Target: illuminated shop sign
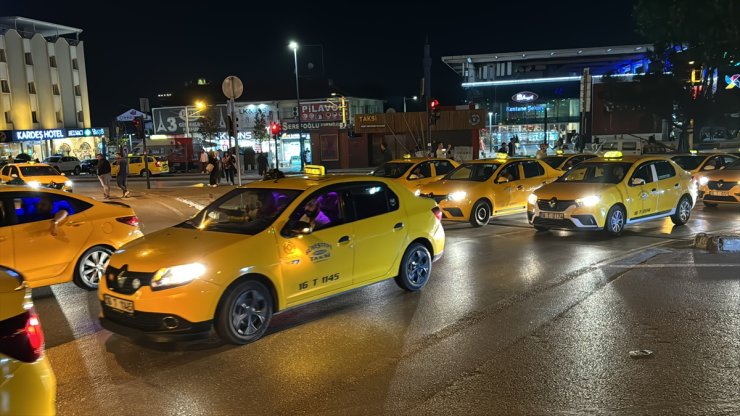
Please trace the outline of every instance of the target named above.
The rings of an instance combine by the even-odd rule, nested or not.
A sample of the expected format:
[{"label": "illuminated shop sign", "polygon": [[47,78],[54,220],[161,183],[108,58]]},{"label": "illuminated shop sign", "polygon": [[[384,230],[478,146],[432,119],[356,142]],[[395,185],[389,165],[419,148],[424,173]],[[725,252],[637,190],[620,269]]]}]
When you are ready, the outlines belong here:
[{"label": "illuminated shop sign", "polygon": [[509,112],[521,112],[536,111],[540,111],[544,110],[544,105],[532,105],[528,106],[524,106],[506,107],[506,111]]},{"label": "illuminated shop sign", "polygon": [[97,136],[104,135],[104,128],[89,128],[87,129],[67,129],[67,137],[78,137]]},{"label": "illuminated shop sign", "polygon": [[736,88],[740,89],[740,74],[735,74],[731,76],[725,75],[725,80],[727,84],[726,89],[731,89]]},{"label": "illuminated shop sign", "polygon": [[50,129],[48,130],[26,130],[14,131],[13,139],[17,141],[32,140],[39,140],[56,139],[65,138],[65,129]]},{"label": "illuminated shop sign", "polygon": [[523,103],[527,103],[532,102],[538,99],[538,95],[536,93],[528,91],[523,91],[517,93],[512,96],[512,100],[516,102]]}]

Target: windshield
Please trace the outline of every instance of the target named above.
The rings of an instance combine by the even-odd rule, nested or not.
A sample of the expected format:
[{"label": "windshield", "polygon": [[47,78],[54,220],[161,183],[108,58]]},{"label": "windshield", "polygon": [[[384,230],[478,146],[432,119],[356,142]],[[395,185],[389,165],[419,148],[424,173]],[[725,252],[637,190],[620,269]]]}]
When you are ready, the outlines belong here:
[{"label": "windshield", "polygon": [[380,166],[373,172],[373,176],[392,178],[398,178],[402,176],[414,163],[408,162],[387,162]]},{"label": "windshield", "polygon": [[548,156],[541,159],[541,160],[546,163],[550,166],[556,169],[557,169],[559,165],[563,163],[566,159],[566,157],[562,156]]},{"label": "windshield", "polygon": [[57,170],[50,166],[27,166],[25,167],[20,167],[21,172],[23,177],[36,176],[57,176],[61,174]]},{"label": "windshield", "polygon": [[206,231],[214,231],[254,235],[268,228],[282,212],[302,191],[298,190],[270,189],[235,189],[212,203],[190,220],[179,225],[193,227]]},{"label": "windshield", "polygon": [[471,164],[465,164],[461,165],[446,175],[443,179],[450,180],[463,180],[483,182],[490,178],[500,165],[501,164],[489,163],[475,163]]},{"label": "windshield", "polygon": [[583,162],[572,169],[558,179],[558,182],[600,183],[610,183],[615,184],[621,182],[632,165],[631,163],[613,162]]},{"label": "windshield", "polygon": [[53,156],[45,159],[46,162],[59,162],[61,158],[62,157],[57,156]]},{"label": "windshield", "polygon": [[737,160],[736,160],[730,164],[725,166],[724,170],[740,170],[740,159],[739,159]]},{"label": "windshield", "polygon": [[678,164],[682,169],[689,171],[696,169],[706,157],[702,157],[690,155],[684,156],[676,156],[671,159]]}]

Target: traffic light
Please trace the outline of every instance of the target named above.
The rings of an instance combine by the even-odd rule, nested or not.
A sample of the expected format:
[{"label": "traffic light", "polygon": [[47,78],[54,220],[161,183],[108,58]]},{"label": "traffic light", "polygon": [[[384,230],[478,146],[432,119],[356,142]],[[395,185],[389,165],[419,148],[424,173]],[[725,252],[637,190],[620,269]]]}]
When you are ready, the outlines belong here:
[{"label": "traffic light", "polygon": [[270,127],[270,131],[272,135],[276,136],[280,134],[281,128],[280,124],[277,122],[271,122]]},{"label": "traffic light", "polygon": [[430,119],[431,124],[436,124],[437,121],[440,117],[439,101],[437,99],[433,99],[429,101]]}]

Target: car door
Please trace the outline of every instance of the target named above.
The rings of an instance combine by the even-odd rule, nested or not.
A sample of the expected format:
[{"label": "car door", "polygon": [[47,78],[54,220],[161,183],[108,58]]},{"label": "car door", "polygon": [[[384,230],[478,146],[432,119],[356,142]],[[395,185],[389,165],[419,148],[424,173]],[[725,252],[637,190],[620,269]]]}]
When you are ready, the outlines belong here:
[{"label": "car door", "polygon": [[526,208],[527,200],[528,196],[534,191],[547,183],[547,179],[545,175],[545,169],[542,162],[537,160],[531,160],[522,162],[521,162],[524,178],[522,181],[522,185],[524,192],[516,194],[519,197],[523,197],[523,199],[515,201],[517,206],[521,206]]},{"label": "car door", "polygon": [[494,180],[494,212],[497,214],[503,214],[509,211],[515,210],[519,208],[517,204],[523,198],[525,207],[528,194],[525,194],[524,187],[520,170],[521,162],[510,162],[500,169]]},{"label": "car door", "polygon": [[15,268],[14,261],[14,246],[12,238],[12,231],[10,227],[15,223],[15,212],[12,208],[12,202],[9,198],[5,198],[6,193],[0,193],[0,264],[11,268]]},{"label": "car door", "polygon": [[[17,224],[11,226],[15,254],[14,260],[15,268],[24,273],[32,287],[34,282],[59,276],[69,267],[74,267],[79,254],[86,244],[93,229],[92,223],[87,220],[85,211],[93,205],[70,196],[52,193],[30,192],[12,192],[8,197],[16,214]],[[50,233],[52,216],[60,209],[66,209],[69,215],[59,226],[56,237]],[[41,215],[38,211],[42,197],[50,199],[54,207],[49,215]]]},{"label": "car door", "polygon": [[657,199],[657,204],[656,213],[666,213],[675,208],[678,204],[678,200],[682,195],[684,190],[680,186],[680,179],[671,163],[667,161],[657,161],[653,163],[657,177],[656,185],[658,190]]},{"label": "car door", "polygon": [[[277,237],[284,291],[288,304],[298,302],[340,289],[351,284],[353,280],[352,274],[355,248],[353,224],[346,216],[346,192],[338,187],[328,187],[314,192],[303,200],[290,215],[288,223]],[[304,227],[305,220],[309,220],[308,204],[319,208],[319,214],[311,221],[315,224],[311,233],[304,233],[296,227]]]},{"label": "car door", "polygon": [[432,166],[430,161],[424,161],[419,163],[411,169],[407,176],[407,180],[408,180],[418,187],[431,181],[434,179],[433,176]]},{"label": "car door", "polygon": [[396,259],[403,254],[403,246],[407,238],[408,226],[404,207],[400,207],[400,200],[394,191],[381,182],[368,182],[352,185],[349,194],[349,202],[353,212],[351,214],[354,221],[355,245],[354,267],[353,271],[355,283],[373,280],[387,275]]},{"label": "car door", "polygon": [[655,212],[657,205],[657,188],[655,183],[652,162],[644,162],[635,169],[627,184],[628,200],[627,207],[628,211],[627,215],[629,219],[636,219],[650,215]]}]

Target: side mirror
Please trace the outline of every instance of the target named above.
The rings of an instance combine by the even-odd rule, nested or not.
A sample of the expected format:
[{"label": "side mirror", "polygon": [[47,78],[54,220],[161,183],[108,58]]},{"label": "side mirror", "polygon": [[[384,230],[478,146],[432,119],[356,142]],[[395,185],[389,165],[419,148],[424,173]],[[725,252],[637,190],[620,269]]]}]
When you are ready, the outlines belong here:
[{"label": "side mirror", "polygon": [[496,179],[495,183],[500,184],[504,183],[508,183],[509,182],[508,178],[501,176],[500,176]]},{"label": "side mirror", "polygon": [[633,178],[631,182],[632,185],[634,186],[643,185],[645,184],[645,180],[641,178]]},{"label": "side mirror", "polygon": [[707,165],[705,166],[704,166],[702,170],[706,171],[715,170],[715,166],[711,165]]},{"label": "side mirror", "polygon": [[10,174],[11,178],[16,178],[17,180],[18,176],[17,174],[11,174],[11,176]]},{"label": "side mirror", "polygon": [[312,229],[311,225],[307,222],[303,221],[291,221],[288,225],[287,229],[290,235],[296,236],[299,235],[308,235],[312,233]]}]

